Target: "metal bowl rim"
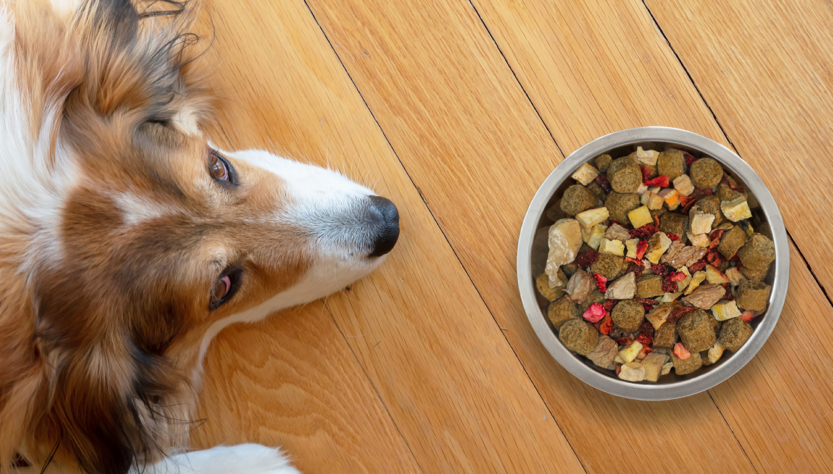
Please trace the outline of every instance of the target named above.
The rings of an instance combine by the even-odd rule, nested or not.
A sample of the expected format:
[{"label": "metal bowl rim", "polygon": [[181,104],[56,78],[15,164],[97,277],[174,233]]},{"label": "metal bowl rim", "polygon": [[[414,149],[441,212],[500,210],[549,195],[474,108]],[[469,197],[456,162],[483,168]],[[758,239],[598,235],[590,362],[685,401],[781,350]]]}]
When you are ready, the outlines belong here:
[{"label": "metal bowl rim", "polygon": [[[602,391],[625,398],[652,401],[677,399],[697,394],[718,385],[736,373],[752,359],[768,339],[776,325],[784,305],[789,279],[789,244],[782,216],[772,195],[755,171],[734,152],[713,140],[692,132],[675,128],[651,126],[617,131],[591,141],[573,152],[551,172],[541,185],[532,200],[523,221],[518,244],[517,265],[518,284],[525,312],[536,334],[549,353],[570,373],[584,382]],[[631,383],[595,372],[576,359],[574,355],[563,346],[551,329],[537,302],[534,285],[531,278],[531,256],[533,241],[540,220],[552,195],[580,165],[610,150],[640,142],[664,142],[693,148],[717,160],[741,178],[760,204],[771,230],[776,252],[775,269],[769,308],[750,339],[740,350],[719,366],[705,374],[683,381],[655,385]]]}]

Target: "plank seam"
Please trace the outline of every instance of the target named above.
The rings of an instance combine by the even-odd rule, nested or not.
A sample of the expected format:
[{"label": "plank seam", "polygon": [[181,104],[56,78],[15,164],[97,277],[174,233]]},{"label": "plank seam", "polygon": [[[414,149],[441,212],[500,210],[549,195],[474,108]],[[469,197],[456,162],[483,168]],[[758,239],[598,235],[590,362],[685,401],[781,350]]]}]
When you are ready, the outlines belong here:
[{"label": "plank seam", "polygon": [[472,0],[469,0],[469,3],[498,51],[507,67],[512,74],[516,82],[526,97],[528,102],[532,107],[541,122],[547,131],[563,158],[566,156],[558,142],[550,130],[548,125],[544,120],[514,71],[485,21],[483,19],[477,8],[474,4]]},{"label": "plank seam", "polygon": [[[418,192],[435,224],[455,256],[460,266],[465,273],[474,289],[492,318],[496,326],[500,328],[499,323],[483,297],[457,252],[442,227],[437,220],[432,210],[430,205],[420,189],[417,185],[399,156],[380,123],[378,121],[358,86],[355,82],[348,70],[310,6],[307,0],[303,0],[305,5],[310,13],[343,69],[345,73],[353,85],[391,150],[412,184]],[[541,400],[550,416],[555,423],[580,465],[586,474],[587,470],[572,444],[548,405],[523,363],[520,359],[514,347],[509,341],[503,330],[500,330],[500,332],[519,364]],[[563,157],[564,155],[554,137],[542,119],[542,121],[547,131]],[[494,39],[473,4],[472,7],[486,30],[494,42]],[[522,90],[538,116],[541,119],[540,115],[524,89],[521,87]],[[378,392],[372,380],[369,379],[371,384],[378,395]],[[398,430],[400,429],[392,415],[391,418]],[[384,401],[380,396],[380,400],[387,410],[388,409]],[[499,47],[498,49],[505,62],[506,59]],[[325,306],[332,317],[332,313],[325,303]],[[360,361],[359,363],[363,371],[365,370]],[[403,438],[410,449],[407,439]],[[510,66],[509,70],[515,75]],[[497,47],[496,41],[495,46]]]},{"label": "plank seam", "polygon": [[[669,39],[660,26],[650,9],[647,5],[646,0],[642,0],[643,5],[650,16],[655,26],[666,42],[669,48],[685,72],[695,90],[711,114],[715,122],[721,131],[724,137],[731,146],[734,152],[740,156],[738,149],[734,144],[718,119],[712,108],[705,98],[694,80],[685,64],[675,50]],[[833,305],[833,301],[829,295],[825,286],[821,283],[808,259],[806,258],[795,240],[787,230],[788,236],[793,242],[813,278],[821,290],[829,304]]]}]

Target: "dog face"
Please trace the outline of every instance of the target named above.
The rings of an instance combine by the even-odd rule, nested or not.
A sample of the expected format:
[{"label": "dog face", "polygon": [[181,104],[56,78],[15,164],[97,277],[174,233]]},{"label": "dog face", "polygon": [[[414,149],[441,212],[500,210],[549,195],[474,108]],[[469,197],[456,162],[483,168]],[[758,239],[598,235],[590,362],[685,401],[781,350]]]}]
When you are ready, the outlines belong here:
[{"label": "dog face", "polygon": [[[150,462],[182,438],[203,356],[213,335],[232,322],[258,320],[281,308],[312,301],[340,289],[375,269],[395,244],[399,233],[397,209],[390,201],[332,171],[284,159],[262,151],[226,152],[215,147],[200,131],[209,114],[207,94],[186,50],[193,37],[186,32],[194,13],[190,8],[142,16],[132,2],[122,0],[81,2],[69,15],[45,2],[17,3],[9,16],[0,0],[0,59],[14,73],[0,84],[0,105],[14,99],[26,104],[19,131],[9,132],[10,117],[4,115],[0,133],[13,150],[30,150],[12,174],[20,178],[0,190],[8,218],[0,226],[0,274],[6,277],[7,294],[21,295],[19,315],[0,314],[0,342],[6,333],[17,335],[0,366],[16,368],[0,374],[0,426],[0,448],[0,471],[16,449],[43,460],[55,443],[89,472],[125,472],[132,463]],[[30,383],[20,383],[21,373],[30,374]],[[12,16],[17,34],[8,35]],[[17,283],[26,291],[10,290]]]}]

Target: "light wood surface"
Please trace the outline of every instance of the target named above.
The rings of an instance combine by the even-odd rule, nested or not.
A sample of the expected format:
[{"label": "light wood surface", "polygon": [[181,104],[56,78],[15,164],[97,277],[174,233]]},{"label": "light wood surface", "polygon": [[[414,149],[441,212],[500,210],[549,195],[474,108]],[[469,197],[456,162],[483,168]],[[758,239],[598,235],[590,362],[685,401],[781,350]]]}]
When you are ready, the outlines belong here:
[{"label": "light wood surface", "polygon": [[830,163],[833,152],[833,78],[833,7],[829,1],[811,0],[789,1],[776,0],[713,2],[708,0],[660,1],[648,0],[648,4],[700,91],[741,156],[757,170],[764,181],[777,197],[789,231],[829,296],[833,293],[833,259],[830,254],[833,238],[825,217],[833,213],[833,201],[827,197],[833,190],[833,168]]},{"label": "light wood surface", "polygon": [[[318,164],[327,164],[375,184],[376,189],[399,205],[403,232],[396,250],[378,271],[346,292],[332,296],[326,302],[340,331],[424,472],[545,472],[551,465],[581,471],[579,462],[509,346],[392,150],[302,0],[255,7],[216,3],[211,10],[218,36],[211,54],[216,58],[218,95],[224,99],[218,109],[219,124],[234,147],[264,146]],[[298,418],[298,426],[282,426],[280,417],[259,419],[278,432],[272,439],[282,443],[285,436],[292,443],[295,431],[310,430],[310,418]],[[230,433],[218,428],[200,440],[202,447],[225,441]],[[228,398],[204,409],[210,425],[221,407],[241,403]],[[257,404],[261,401],[254,390],[240,390],[247,403]],[[237,332],[231,345],[245,351],[249,342]],[[311,463],[318,471],[317,460],[329,456],[326,449],[313,454]],[[210,379],[206,391],[225,384],[226,380]],[[364,410],[368,400],[356,397],[356,410]],[[246,375],[255,379],[268,372]],[[347,449],[361,451],[360,443]],[[240,364],[233,364],[239,370],[248,370]]]},{"label": "light wood surface", "polygon": [[[710,105],[737,148],[769,184],[788,220],[788,229],[814,270],[824,263],[824,252],[808,248],[823,239],[789,220],[809,194],[789,198],[792,175],[760,172],[787,161],[784,151],[807,152],[795,144],[824,129],[825,104],[807,103],[812,93],[778,90],[779,81],[798,77],[766,68],[804,58],[820,65],[824,37],[808,39],[808,29],[773,26],[797,54],[769,63],[765,56],[724,45],[761,34],[719,30],[723,18],[699,3],[689,8],[663,2],[504,0],[443,1],[293,0],[232,3],[214,0],[209,7],[217,38],[206,59],[215,70],[213,83],[218,97],[216,141],[235,148],[261,147],[306,161],[337,167],[395,201],[402,215],[402,239],[381,269],[349,290],[299,309],[288,310],[259,325],[229,328],[220,335],[207,356],[201,412],[208,421],[194,431],[195,447],[251,441],[284,446],[305,472],[714,472],[823,472],[833,470],[833,386],[826,375],[832,361],[833,309],[794,246],[791,285],[781,322],[757,358],[733,378],[709,392],[674,402],[648,403],[617,399],[583,385],[554,362],[532,332],[518,298],[514,264],[517,236],[526,206],[542,180],[568,152],[609,131],[643,125],[666,125],[689,129],[729,145],[709,109]],[[743,58],[742,74],[729,80],[715,72],[730,53]],[[763,105],[735,89],[759,87],[755,72],[772,79]],[[792,109],[809,111],[798,126],[790,126]],[[780,144],[780,155],[753,152],[767,149],[758,142]],[[766,27],[748,6],[749,26]],[[670,46],[651,18],[652,11],[671,41]],[[670,28],[690,46],[678,49]],[[771,109],[786,100],[797,101],[784,111]],[[777,19],[791,10],[761,12]],[[811,24],[821,29],[826,17],[819,15]],[[711,97],[723,97],[724,106],[713,105]],[[813,142],[826,146],[824,132]]]}]

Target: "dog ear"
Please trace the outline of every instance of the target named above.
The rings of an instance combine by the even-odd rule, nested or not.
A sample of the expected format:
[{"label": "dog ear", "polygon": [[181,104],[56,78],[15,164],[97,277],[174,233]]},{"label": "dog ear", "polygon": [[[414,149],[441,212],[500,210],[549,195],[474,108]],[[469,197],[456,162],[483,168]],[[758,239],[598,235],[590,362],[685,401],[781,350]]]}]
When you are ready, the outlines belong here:
[{"label": "dog ear", "polygon": [[91,270],[79,266],[58,268],[41,272],[34,282],[34,301],[39,351],[52,365],[48,382],[51,402],[45,415],[54,432],[60,433],[60,446],[74,455],[83,471],[91,473],[126,473],[132,465],[142,465],[165,455],[165,448],[173,435],[169,430],[173,421],[170,414],[171,396],[184,383],[183,376],[161,352],[152,347],[153,339],[131,328],[135,314],[144,310],[131,303],[133,295],[125,295],[104,283],[101,276],[90,276]]},{"label": "dog ear", "polygon": [[179,2],[171,0],[133,2],[129,0],[88,0],[73,19],[72,28],[81,40],[80,49],[84,59],[83,82],[70,93],[65,104],[65,119],[78,133],[88,129],[91,118],[103,119],[109,123],[129,124],[133,130],[147,122],[167,122],[172,120],[186,104],[192,105],[194,92],[201,89],[192,62],[199,54],[198,45],[200,38],[189,30],[196,20],[197,10],[195,2]]}]

